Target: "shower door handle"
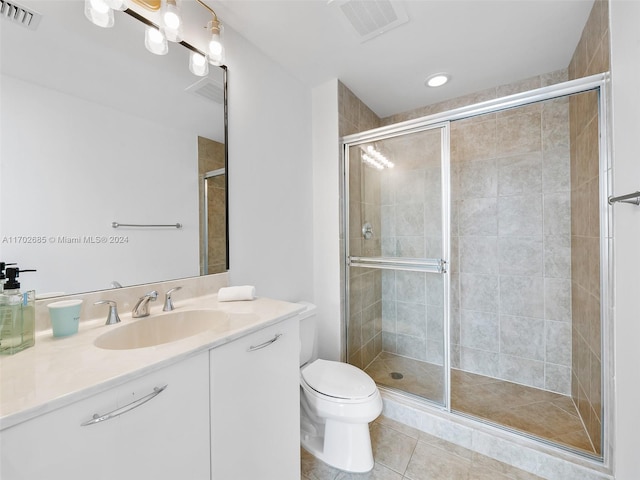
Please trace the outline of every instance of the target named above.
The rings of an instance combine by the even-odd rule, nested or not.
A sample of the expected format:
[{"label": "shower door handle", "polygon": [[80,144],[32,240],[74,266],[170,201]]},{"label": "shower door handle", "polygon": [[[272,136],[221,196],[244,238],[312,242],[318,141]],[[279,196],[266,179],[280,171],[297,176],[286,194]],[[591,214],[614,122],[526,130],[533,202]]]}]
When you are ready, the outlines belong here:
[{"label": "shower door handle", "polygon": [[366,257],[348,256],[348,266],[355,267],[400,270],[409,271],[416,271],[430,273],[438,273],[443,274],[447,272],[447,261],[443,259],[427,259],[405,258],[379,257]]}]

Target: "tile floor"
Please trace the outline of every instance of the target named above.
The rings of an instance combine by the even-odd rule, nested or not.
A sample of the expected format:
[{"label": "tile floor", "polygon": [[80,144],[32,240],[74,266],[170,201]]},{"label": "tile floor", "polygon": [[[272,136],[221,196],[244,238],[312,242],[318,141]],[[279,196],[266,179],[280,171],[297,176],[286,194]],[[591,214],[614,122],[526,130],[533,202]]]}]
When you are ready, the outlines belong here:
[{"label": "tile floor", "polygon": [[301,448],[301,480],[541,480],[540,477],[510,466],[381,416],[370,427],[375,466],[371,472],[363,474],[346,473],[325,464]]},{"label": "tile floor", "polygon": [[[571,448],[582,450],[592,454],[596,453],[586,433],[584,426],[570,397],[497,379],[469,373],[452,369],[451,390],[452,410],[464,413],[562,444]],[[442,367],[396,355],[383,351],[365,370],[379,384],[417,395],[439,403],[443,403],[443,371]],[[404,378],[397,378],[397,373],[401,373]]]}]

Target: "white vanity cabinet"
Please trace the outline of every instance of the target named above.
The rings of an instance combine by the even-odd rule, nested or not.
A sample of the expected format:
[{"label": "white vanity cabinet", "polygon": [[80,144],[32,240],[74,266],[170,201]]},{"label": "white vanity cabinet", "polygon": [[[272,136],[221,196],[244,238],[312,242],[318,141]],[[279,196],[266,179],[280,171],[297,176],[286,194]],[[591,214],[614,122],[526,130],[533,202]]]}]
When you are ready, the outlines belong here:
[{"label": "white vanity cabinet", "polygon": [[[85,480],[174,479],[210,480],[209,419],[209,354],[204,352],[130,382],[16,425],[0,432],[0,479],[5,480]],[[120,415],[86,426],[80,424],[92,419],[95,414],[119,413],[125,411]],[[165,387],[160,393],[153,389]]]},{"label": "white vanity cabinet", "polygon": [[299,322],[294,318],[273,325],[214,349],[210,353],[211,395],[211,410],[212,480],[295,480],[300,476],[299,409]]}]

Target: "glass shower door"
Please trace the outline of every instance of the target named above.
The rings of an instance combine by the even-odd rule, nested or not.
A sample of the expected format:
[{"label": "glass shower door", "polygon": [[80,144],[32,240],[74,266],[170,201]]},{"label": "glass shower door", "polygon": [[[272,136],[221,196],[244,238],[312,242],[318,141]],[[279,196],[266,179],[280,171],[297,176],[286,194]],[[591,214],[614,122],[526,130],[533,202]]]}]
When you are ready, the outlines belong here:
[{"label": "glass shower door", "polygon": [[448,382],[448,308],[449,278],[447,272],[449,254],[449,123],[382,138],[368,138],[348,146],[345,151],[346,196],[347,256],[348,299],[347,304],[347,354],[349,362],[363,369],[380,385],[416,395],[441,405],[446,405]]}]

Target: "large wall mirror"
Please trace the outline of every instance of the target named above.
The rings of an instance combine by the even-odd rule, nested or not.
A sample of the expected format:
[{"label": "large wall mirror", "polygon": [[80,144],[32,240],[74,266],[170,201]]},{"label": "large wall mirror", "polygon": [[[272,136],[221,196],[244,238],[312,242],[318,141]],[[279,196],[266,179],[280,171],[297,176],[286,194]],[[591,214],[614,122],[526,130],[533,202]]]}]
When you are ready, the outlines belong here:
[{"label": "large wall mirror", "polygon": [[125,12],[116,12],[114,28],[99,28],[85,19],[83,0],[41,1],[20,0],[19,4],[42,15],[35,30],[2,18],[0,25],[0,260],[38,271],[22,276],[22,286],[40,293],[63,292],[67,294],[112,288],[117,283],[126,286],[225,271],[228,267],[226,153],[226,67],[210,67],[208,77],[196,77],[188,69],[189,50],[183,45],[170,43],[168,55],[150,54],[144,47],[144,24]]}]

